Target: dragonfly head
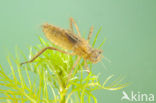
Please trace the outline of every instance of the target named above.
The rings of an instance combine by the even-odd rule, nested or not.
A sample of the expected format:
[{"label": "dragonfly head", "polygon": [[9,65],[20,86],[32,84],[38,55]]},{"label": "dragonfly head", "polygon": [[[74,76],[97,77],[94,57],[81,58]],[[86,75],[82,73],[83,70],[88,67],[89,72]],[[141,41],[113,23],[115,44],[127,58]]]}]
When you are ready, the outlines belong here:
[{"label": "dragonfly head", "polygon": [[89,59],[88,57],[89,61],[91,61],[92,63],[96,63],[100,61],[102,56],[102,50],[98,49],[93,49],[90,54]]}]

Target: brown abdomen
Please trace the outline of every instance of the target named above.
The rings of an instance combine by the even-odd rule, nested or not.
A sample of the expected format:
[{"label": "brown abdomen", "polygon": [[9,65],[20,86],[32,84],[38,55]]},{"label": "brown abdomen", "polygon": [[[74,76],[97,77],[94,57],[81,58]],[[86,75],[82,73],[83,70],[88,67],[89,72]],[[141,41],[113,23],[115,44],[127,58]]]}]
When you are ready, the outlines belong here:
[{"label": "brown abdomen", "polygon": [[52,25],[46,24],[44,24],[43,27],[43,31],[45,34],[45,35],[47,38],[49,40],[56,45],[65,49],[72,50],[73,47],[80,41],[78,36],[73,34],[73,33],[70,32],[65,30]]}]

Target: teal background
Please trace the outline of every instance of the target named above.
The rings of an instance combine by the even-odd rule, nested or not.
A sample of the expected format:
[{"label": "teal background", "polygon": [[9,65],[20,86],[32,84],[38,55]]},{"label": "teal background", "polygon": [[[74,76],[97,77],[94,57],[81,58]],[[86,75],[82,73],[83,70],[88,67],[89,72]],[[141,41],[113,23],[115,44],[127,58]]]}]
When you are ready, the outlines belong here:
[{"label": "teal background", "polygon": [[129,86],[121,90],[116,91],[98,90],[94,92],[94,93],[98,100],[98,103],[126,103],[126,101],[121,101],[122,93],[123,90],[130,94],[131,91],[144,93],[148,94],[151,93],[156,95],[156,84],[155,80],[156,76],[156,36],[156,0],[91,0],[39,0],[1,0],[0,3],[0,63],[4,68],[9,69],[6,57],[8,53],[15,54],[15,49],[17,45],[20,48],[27,54],[29,53],[28,46],[35,45],[39,43],[37,35],[44,37],[41,29],[41,25],[46,22],[59,26],[63,28],[69,28],[69,17],[73,17],[77,23],[80,29],[81,33],[88,33],[92,24],[94,26],[94,30],[92,39],[94,38],[96,33],[101,26],[102,30],[100,33],[96,47],[101,43],[104,38],[107,38],[106,42],[102,48],[104,51],[104,55],[112,61],[110,63],[109,60],[103,59],[104,65],[100,62],[94,65],[94,69],[93,70],[95,74],[101,73],[100,78],[101,82],[105,80],[105,77],[109,76],[110,74],[114,74],[116,77],[121,76],[125,77],[124,81],[130,83]]}]

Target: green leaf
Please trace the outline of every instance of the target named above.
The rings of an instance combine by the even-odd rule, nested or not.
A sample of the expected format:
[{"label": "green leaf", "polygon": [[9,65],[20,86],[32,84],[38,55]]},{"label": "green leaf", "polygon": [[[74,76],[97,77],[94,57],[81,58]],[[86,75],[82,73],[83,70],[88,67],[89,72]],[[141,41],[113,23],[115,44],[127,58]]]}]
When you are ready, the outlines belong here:
[{"label": "green leaf", "polygon": [[97,40],[97,38],[102,28],[101,26],[97,33],[95,37],[93,42],[92,47],[94,47]]}]

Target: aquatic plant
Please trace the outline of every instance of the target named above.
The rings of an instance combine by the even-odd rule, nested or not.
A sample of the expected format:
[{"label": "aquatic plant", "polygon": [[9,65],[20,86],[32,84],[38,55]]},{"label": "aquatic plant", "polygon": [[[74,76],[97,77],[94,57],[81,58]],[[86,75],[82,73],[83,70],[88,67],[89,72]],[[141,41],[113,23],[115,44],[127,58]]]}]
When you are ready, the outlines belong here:
[{"label": "aquatic plant", "polygon": [[[22,66],[20,66],[21,61],[20,58],[21,54],[25,59],[26,62],[27,58],[22,51],[18,49],[15,59],[13,56],[8,57],[8,62],[10,67],[11,73],[9,74],[5,73],[4,69],[0,64],[0,99],[4,101],[4,102],[13,103],[26,103],[24,102],[33,103],[85,103],[89,103],[94,100],[94,103],[98,103],[96,98],[93,94],[92,91],[94,91],[98,89],[111,90],[117,90],[122,88],[126,86],[128,84],[120,84],[121,80],[116,80],[111,83],[108,83],[110,79],[112,79],[113,75],[110,75],[107,79],[106,77],[102,85],[98,79],[99,75],[94,74],[92,71],[92,65],[89,61],[88,64],[90,68],[90,72],[88,75],[84,68],[84,61],[82,60],[80,61],[74,70],[71,76],[69,76],[70,71],[73,65],[73,64],[77,57],[75,55],[75,57],[55,51],[48,50],[45,52],[32,63],[26,64]],[[29,59],[37,52],[43,48],[47,46],[56,46],[44,40],[43,38],[39,37],[40,43],[39,45],[32,47],[28,48],[30,52]],[[97,32],[97,33],[92,44],[92,46],[94,46],[98,36],[101,29]],[[105,40],[104,40],[99,47],[100,48],[104,44]]]}]

